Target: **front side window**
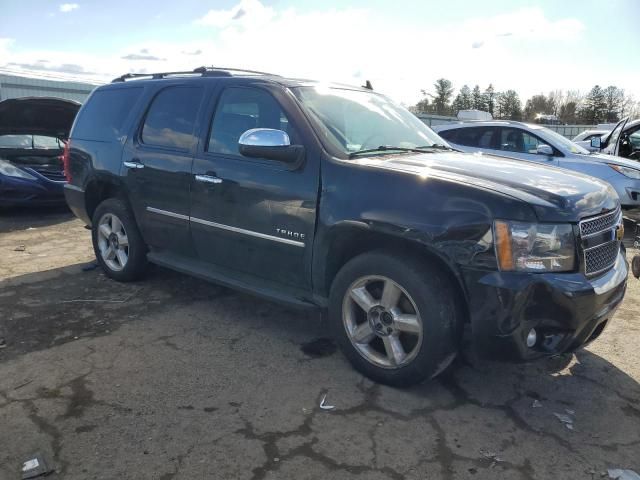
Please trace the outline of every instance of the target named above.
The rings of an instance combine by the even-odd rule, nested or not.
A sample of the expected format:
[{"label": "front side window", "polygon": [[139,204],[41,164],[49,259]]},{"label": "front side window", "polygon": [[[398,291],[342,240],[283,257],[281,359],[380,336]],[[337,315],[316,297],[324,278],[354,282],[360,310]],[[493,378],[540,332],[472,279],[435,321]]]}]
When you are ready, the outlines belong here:
[{"label": "front side window", "polygon": [[503,151],[507,151],[521,153],[536,154],[538,146],[546,144],[537,137],[534,136],[523,130],[514,128],[501,128],[500,137],[500,149]]},{"label": "front side window", "polygon": [[268,92],[253,88],[226,88],[222,94],[219,101],[213,118],[207,147],[207,151],[221,154],[240,155],[238,142],[241,135],[248,130],[255,128],[266,128],[282,130],[288,133],[292,143],[296,143],[296,135],[291,124],[278,103]]},{"label": "front side window", "polygon": [[187,87],[177,86],[166,88],[156,95],[147,113],[141,135],[142,142],[147,145],[183,150],[188,150],[193,142],[194,127],[203,92],[201,87]]},{"label": "front side window", "polygon": [[366,149],[375,149],[381,146],[407,148],[428,147],[438,144],[446,146],[446,142],[409,111],[395,104],[385,96],[372,92],[345,88],[323,87],[296,87],[291,89],[316,126],[327,149],[339,157],[348,157],[350,153]]}]

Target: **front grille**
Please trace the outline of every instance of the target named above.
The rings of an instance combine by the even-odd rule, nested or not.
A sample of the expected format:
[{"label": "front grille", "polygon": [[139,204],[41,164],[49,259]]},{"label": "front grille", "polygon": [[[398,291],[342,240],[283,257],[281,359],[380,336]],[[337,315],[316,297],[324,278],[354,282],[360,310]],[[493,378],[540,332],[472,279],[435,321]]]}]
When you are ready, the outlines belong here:
[{"label": "front grille", "polygon": [[586,275],[595,275],[612,267],[615,263],[620,247],[620,243],[616,240],[611,241],[585,250],[584,254],[585,258],[585,271]]},{"label": "front grille", "polygon": [[[586,219],[581,221],[579,226],[582,242],[584,265],[584,271],[587,276],[594,276],[605,272],[614,266],[620,249],[620,242],[617,238],[616,232],[619,226],[622,222],[622,217],[620,208],[599,216]],[[594,245],[594,240],[599,243]]]},{"label": "front grille", "polygon": [[580,232],[582,236],[588,236],[599,233],[617,226],[619,223],[620,209],[616,209],[615,211],[590,219],[583,220],[580,224]]},{"label": "front grille", "polygon": [[66,181],[64,171],[41,168],[34,168],[35,171],[50,180],[55,181]]}]

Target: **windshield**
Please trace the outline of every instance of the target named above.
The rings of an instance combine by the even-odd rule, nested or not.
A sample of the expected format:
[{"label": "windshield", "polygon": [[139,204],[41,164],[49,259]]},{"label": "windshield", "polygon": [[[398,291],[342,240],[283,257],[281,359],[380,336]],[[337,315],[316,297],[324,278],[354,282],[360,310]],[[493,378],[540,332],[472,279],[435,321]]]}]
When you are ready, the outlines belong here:
[{"label": "windshield", "polygon": [[291,90],[309,113],[319,128],[326,146],[334,155],[344,158],[357,151],[369,149],[376,149],[382,146],[408,149],[438,145],[449,146],[446,142],[406,109],[396,105],[383,95],[372,92],[339,88],[297,87]]},{"label": "windshield", "polygon": [[560,146],[564,149],[572,153],[576,154],[580,154],[589,155],[590,151],[581,146],[568,139],[556,132],[547,128],[543,128],[537,131],[544,134],[542,136],[557,146]]},{"label": "windshield", "polygon": [[59,139],[55,137],[36,135],[27,135],[10,134],[6,135],[0,135],[0,148],[21,149],[61,149],[62,145]]}]

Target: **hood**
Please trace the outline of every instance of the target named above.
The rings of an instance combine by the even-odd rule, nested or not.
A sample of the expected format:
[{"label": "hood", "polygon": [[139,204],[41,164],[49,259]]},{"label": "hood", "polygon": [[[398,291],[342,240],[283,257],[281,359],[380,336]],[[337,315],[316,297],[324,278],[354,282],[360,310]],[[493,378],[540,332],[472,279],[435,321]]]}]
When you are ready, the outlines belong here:
[{"label": "hood", "polygon": [[64,139],[68,138],[75,117],[80,107],[80,103],[74,101],[56,98],[40,97],[25,97],[23,98],[9,99],[0,102],[0,135],[13,134],[23,134],[52,136]]},{"label": "hood", "polygon": [[619,203],[615,190],[607,183],[596,178],[559,168],[541,165],[537,163],[511,159],[478,153],[439,152],[411,155],[382,156],[365,158],[356,161],[369,166],[411,173],[426,179],[435,178],[468,184],[476,187],[495,191],[518,199],[531,205],[540,221],[556,222],[575,222],[585,217],[598,214],[617,207]]}]

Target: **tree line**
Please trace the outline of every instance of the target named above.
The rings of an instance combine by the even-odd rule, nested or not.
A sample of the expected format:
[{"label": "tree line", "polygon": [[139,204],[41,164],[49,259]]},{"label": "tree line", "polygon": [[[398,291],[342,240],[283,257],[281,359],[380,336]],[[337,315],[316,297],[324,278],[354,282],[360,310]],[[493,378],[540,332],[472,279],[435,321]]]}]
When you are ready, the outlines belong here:
[{"label": "tree line", "polygon": [[496,119],[535,121],[537,115],[555,115],[561,124],[583,124],[614,123],[627,116],[634,118],[640,116],[640,102],[636,102],[632,96],[626,94],[624,90],[613,85],[605,88],[595,85],[586,95],[574,90],[556,90],[546,94],[535,95],[528,99],[523,107],[518,93],[514,90],[496,91],[492,84],[483,90],[477,84],[472,89],[467,85],[463,85],[456,95],[452,82],[444,78],[440,78],[434,83],[431,91],[422,90],[423,98],[410,109],[417,113],[421,112],[449,116],[455,116],[461,110],[475,109],[489,112]]}]

